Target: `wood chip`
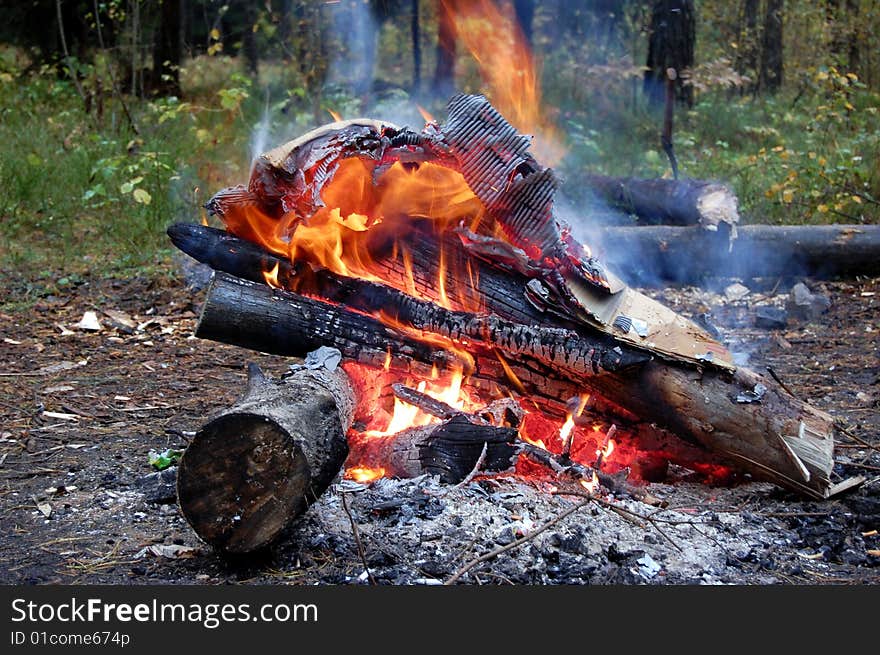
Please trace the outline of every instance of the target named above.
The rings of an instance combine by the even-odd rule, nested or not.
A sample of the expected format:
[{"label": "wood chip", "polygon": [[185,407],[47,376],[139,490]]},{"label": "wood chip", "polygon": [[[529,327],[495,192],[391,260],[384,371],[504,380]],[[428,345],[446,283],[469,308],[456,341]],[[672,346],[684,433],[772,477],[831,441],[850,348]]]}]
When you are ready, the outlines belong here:
[{"label": "wood chip", "polygon": [[98,320],[96,312],[92,311],[86,311],[83,315],[82,319],[74,326],[80,330],[97,332],[102,330],[102,326]]},{"label": "wood chip", "polygon": [[52,511],[52,506],[48,503],[37,503],[37,509],[47,518],[51,517]]},{"label": "wood chip", "polygon": [[3,342],[12,345],[22,345],[23,342],[9,338],[5,338],[4,337]]},{"label": "wood chip", "polygon": [[880,549],[872,549],[866,551],[868,555],[874,556],[876,557],[880,557]]},{"label": "wood chip", "polygon": [[47,394],[60,393],[65,392],[72,391],[76,388],[68,384],[60,385],[48,387],[42,390],[42,394]]},{"label": "wood chip", "polygon": [[41,414],[45,417],[61,420],[78,421],[80,417],[78,415],[66,413],[54,412],[49,411],[45,411]]}]

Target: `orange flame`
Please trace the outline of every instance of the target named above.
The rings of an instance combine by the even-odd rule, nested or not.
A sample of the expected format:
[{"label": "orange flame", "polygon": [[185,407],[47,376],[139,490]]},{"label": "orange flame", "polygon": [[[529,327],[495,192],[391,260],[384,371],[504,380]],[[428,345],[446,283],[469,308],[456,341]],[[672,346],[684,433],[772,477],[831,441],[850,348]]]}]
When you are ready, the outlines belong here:
[{"label": "orange flame", "polygon": [[340,114],[333,110],[328,108],[327,111],[333,119],[334,121],[338,122],[342,121],[342,118]]},{"label": "orange flame", "polygon": [[442,0],[443,7],[454,25],[457,35],[476,61],[483,79],[489,89],[488,95],[495,106],[518,130],[535,135],[534,150],[539,160],[548,165],[555,165],[565,153],[558,130],[541,110],[541,85],[533,55],[519,26],[513,17],[502,12],[493,0]]},{"label": "orange flame", "polygon": [[597,489],[599,485],[599,481],[597,473],[593,471],[591,480],[580,480],[580,484],[586,489],[588,493],[593,494]]},{"label": "orange flame", "polygon": [[422,117],[426,123],[432,123],[436,121],[433,115],[420,105],[416,104],[417,109]]},{"label": "orange flame", "polygon": [[264,279],[268,285],[274,288],[281,288],[278,278],[280,263],[276,262],[274,267],[269,271],[263,271],[263,275]]},{"label": "orange flame", "polygon": [[579,398],[578,405],[576,411],[567,414],[566,420],[560,430],[559,436],[563,446],[563,451],[567,451],[570,446],[570,439],[575,423],[574,419],[582,414],[590,395],[581,395]]}]

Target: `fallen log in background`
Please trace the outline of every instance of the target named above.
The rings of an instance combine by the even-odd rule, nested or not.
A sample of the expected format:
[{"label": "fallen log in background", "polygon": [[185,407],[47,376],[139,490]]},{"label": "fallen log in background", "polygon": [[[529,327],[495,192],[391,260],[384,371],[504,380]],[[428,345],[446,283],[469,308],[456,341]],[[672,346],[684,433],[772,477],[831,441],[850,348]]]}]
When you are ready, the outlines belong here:
[{"label": "fallen log in background", "polygon": [[710,233],[698,227],[649,226],[639,227],[609,227],[597,232],[595,246],[603,252],[603,259],[610,269],[623,272],[630,283],[651,286],[667,281],[682,283],[698,283],[708,278],[802,276],[821,278],[849,277],[859,275],[880,275],[880,225],[829,225],[795,226],[741,225],[737,227],[738,237],[731,243],[725,230]]},{"label": "fallen log in background", "polygon": [[615,209],[636,216],[637,225],[697,225],[706,230],[714,230],[723,223],[733,227],[739,222],[738,201],[732,190],[725,185],[717,182],[692,179],[643,179],[627,177],[613,177],[598,175],[587,175],[581,181],[603,201]]},{"label": "fallen log in background", "polygon": [[326,489],[341,469],[348,453],[346,433],[352,422],[354,400],[346,374],[341,370],[300,370],[281,380],[267,379],[255,365],[250,365],[247,391],[241,399],[201,428],[183,454],[178,469],[178,501],[183,515],[201,539],[220,550],[231,553],[245,553],[267,546]]}]

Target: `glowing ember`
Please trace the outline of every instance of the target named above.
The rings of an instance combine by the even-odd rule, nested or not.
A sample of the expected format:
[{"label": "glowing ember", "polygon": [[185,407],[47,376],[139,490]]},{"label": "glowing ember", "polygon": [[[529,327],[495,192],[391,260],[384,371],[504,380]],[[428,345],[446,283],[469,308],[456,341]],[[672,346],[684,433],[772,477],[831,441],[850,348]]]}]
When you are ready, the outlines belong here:
[{"label": "glowing ember", "polygon": [[345,477],[360,483],[366,483],[384,477],[385,473],[385,468],[372,468],[360,466],[354,466],[346,470]]}]

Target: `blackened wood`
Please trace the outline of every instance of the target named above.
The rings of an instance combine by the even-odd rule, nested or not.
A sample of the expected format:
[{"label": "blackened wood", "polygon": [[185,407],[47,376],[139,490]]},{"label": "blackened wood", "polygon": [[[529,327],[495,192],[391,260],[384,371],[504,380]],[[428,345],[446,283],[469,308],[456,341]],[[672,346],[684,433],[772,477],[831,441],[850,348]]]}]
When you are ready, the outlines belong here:
[{"label": "blackened wood", "polygon": [[622,212],[634,215],[638,225],[699,225],[712,231],[721,223],[733,225],[739,222],[738,201],[733,191],[725,185],[712,181],[692,179],[649,179],[588,175],[583,178],[584,184],[594,192],[603,202]]},{"label": "blackened wood", "polygon": [[520,449],[514,445],[517,439],[517,429],[474,423],[465,415],[457,415],[439,424],[410,428],[393,435],[378,437],[352,438],[350,461],[374,469],[383,469],[386,476],[406,478],[412,478],[423,474],[438,475],[443,482],[453,484],[463,481],[473,470],[481,456],[485,444],[486,454],[481,465],[484,472],[500,472],[510,469],[515,463]]},{"label": "blackened wood", "polygon": [[[432,368],[465,370],[475,382],[489,388],[504,385],[507,378],[506,367],[516,376],[524,391],[538,398],[560,405],[579,392],[581,374],[574,374],[525,355],[502,362],[495,346],[470,343],[467,350],[471,357],[464,358],[452,339],[445,338],[453,350],[444,350],[442,340],[423,341],[424,334],[417,330],[410,334],[392,327],[365,313],[367,305],[360,298],[357,312],[343,305],[325,302],[217,272],[211,280],[195,336],[274,354],[301,356],[323,345],[339,348],[345,359],[381,368],[390,352],[389,367],[393,370],[426,378],[430,377]],[[386,302],[371,308],[373,312],[389,308]]]},{"label": "blackened wood", "polygon": [[246,553],[268,546],[325,490],[341,469],[348,453],[346,434],[352,419],[354,400],[346,374],[341,370],[300,370],[280,380],[266,379],[255,365],[250,366],[247,391],[240,400],[211,420],[199,430],[185,451],[179,464],[177,485],[179,505],[184,516],[201,539],[221,551],[232,553]]},{"label": "blackened wood", "polygon": [[731,243],[725,231],[709,232],[697,227],[646,226],[642,227],[609,227],[601,232],[601,246],[610,267],[624,268],[630,283],[652,286],[667,281],[683,283],[697,283],[708,278],[802,276],[826,279],[880,274],[880,225],[835,225],[787,226],[747,225],[737,227],[738,237]]},{"label": "blackened wood", "polygon": [[[830,418],[781,391],[772,380],[759,378],[741,369],[736,376],[708,367],[703,371],[684,364],[655,360],[629,371],[592,376],[580,374],[571,367],[548,365],[522,354],[505,361],[523,392],[558,404],[579,393],[590,392],[609,405],[610,411],[631,422],[651,422],[722,457],[725,463],[809,495],[823,497],[828,490],[834,434]],[[336,346],[348,358],[381,367],[388,348],[392,353],[392,366],[408,372],[418,372],[427,377],[426,365],[438,363],[442,368],[461,361],[438,345],[431,346],[414,336],[405,335],[364,314],[370,307],[370,298],[378,302],[371,310],[389,307],[388,296],[374,296],[368,283],[346,280],[337,291],[325,284],[321,290],[341,302],[354,302],[361,312],[218,274],[211,286],[196,335],[265,351],[299,356],[321,345]],[[533,308],[520,294],[526,283],[520,276],[481,265],[477,284],[485,309],[518,324],[552,325],[556,319]],[[409,241],[421,265],[412,269],[416,286],[434,294],[439,246],[429,238]],[[468,343],[468,349],[476,353],[472,371],[472,380],[512,386],[503,364],[484,345]],[[738,403],[736,397],[752,393],[758,382],[772,391],[764,402]],[[405,275],[395,260],[387,259],[388,277]],[[448,266],[448,290],[464,286]],[[579,326],[572,333],[596,336],[587,326]],[[444,242],[450,260],[454,254],[454,243]],[[448,330],[445,337],[453,341],[463,334]]]}]

